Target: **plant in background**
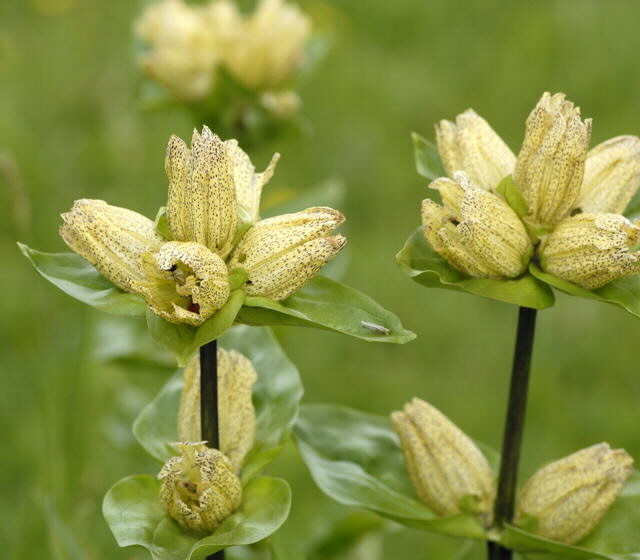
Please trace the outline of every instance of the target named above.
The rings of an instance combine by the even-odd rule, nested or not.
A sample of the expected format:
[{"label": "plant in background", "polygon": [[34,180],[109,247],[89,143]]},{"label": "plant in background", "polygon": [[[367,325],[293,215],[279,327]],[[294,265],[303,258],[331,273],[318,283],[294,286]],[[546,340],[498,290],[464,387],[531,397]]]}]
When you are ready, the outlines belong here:
[{"label": "plant in background", "polygon": [[148,6],[135,25],[135,33],[144,46],[138,61],[144,73],[160,85],[175,101],[188,107],[196,114],[198,122],[206,122],[235,136],[239,134],[259,137],[268,127],[297,119],[301,101],[294,88],[296,75],[311,63],[308,47],[312,38],[312,22],[297,5],[281,0],[260,0],[253,13],[244,15],[230,0],[212,0],[203,4],[189,4],[181,0],[162,0]]}]

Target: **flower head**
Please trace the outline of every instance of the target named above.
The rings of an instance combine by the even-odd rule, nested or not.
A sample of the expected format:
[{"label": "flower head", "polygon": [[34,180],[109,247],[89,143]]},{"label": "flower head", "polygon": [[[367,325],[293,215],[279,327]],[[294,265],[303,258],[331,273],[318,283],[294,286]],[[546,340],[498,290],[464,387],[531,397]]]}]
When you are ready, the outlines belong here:
[{"label": "flower head", "polygon": [[520,219],[501,197],[478,187],[463,172],[454,172],[454,180],[443,178],[435,180],[430,186],[440,192],[444,205],[443,207],[428,199],[424,200],[422,206],[422,219],[426,239],[436,252],[440,254],[454,267],[471,276],[477,277],[508,278],[517,277],[525,271],[533,250],[531,241]]},{"label": "flower head", "polygon": [[303,285],[343,248],[347,240],[341,235],[332,236],[328,235],[344,221],[344,216],[336,210],[324,207],[318,207],[291,214],[287,214],[261,220],[248,230],[239,242],[231,256],[229,269],[239,268],[244,269],[248,275],[244,288],[247,295],[267,297],[276,300],[284,299]]},{"label": "flower head", "polygon": [[530,478],[522,489],[515,519],[516,524],[530,524],[530,520],[535,517],[532,531],[541,536],[568,544],[577,543],[588,534],[599,522],[621,491],[632,472],[633,459],[623,449],[613,450],[605,442],[581,450],[547,465],[539,470]]},{"label": "flower head", "polygon": [[585,161],[591,134],[591,119],[581,120],[580,109],[565,99],[565,95],[561,93],[553,94],[545,93],[527,119],[525,136],[522,147],[518,155],[513,176],[516,185],[521,192],[529,208],[529,219],[534,223],[548,229],[552,228],[568,215],[578,197],[583,180]]},{"label": "flower head", "polygon": [[180,454],[170,459],[163,467],[158,475],[158,479],[162,480],[160,492],[160,502],[164,510],[186,530],[198,534],[213,532],[224,519],[230,515],[239,507],[242,497],[242,491],[240,481],[227,457],[218,450],[207,448],[204,442],[182,442],[173,445]]},{"label": "flower head", "polygon": [[500,181],[506,176],[512,173],[516,158],[510,149],[485,120],[474,111],[470,109],[458,115],[455,122],[443,120],[436,126],[436,137],[438,150],[445,170],[448,176],[452,178],[456,171],[464,171],[472,182],[485,190],[494,191]]},{"label": "flower head", "polygon": [[395,430],[399,436],[405,459],[405,463],[414,487],[421,501],[440,516],[448,516],[470,511],[481,515],[486,526],[490,524],[495,493],[495,484],[488,462],[472,440],[439,411],[425,401],[415,398],[403,410],[392,413],[391,418]]},{"label": "flower head", "polygon": [[132,284],[145,278],[140,266],[140,258],[142,254],[158,250],[163,241],[162,237],[157,233],[153,221],[131,210],[110,205],[101,200],[80,199],[76,201],[69,212],[62,214],[64,224],[60,228],[60,234],[69,247],[84,258],[119,288],[125,291],[132,291]]},{"label": "flower head", "polygon": [[[254,444],[256,428],[256,416],[252,401],[252,391],[257,375],[250,360],[235,350],[227,351],[219,347],[217,352],[218,378],[218,411],[220,442],[220,450],[228,457],[236,472],[240,470],[245,456]],[[184,386],[181,397],[178,418],[178,439],[185,441],[195,441],[201,437],[200,403],[200,364],[199,357],[195,356],[184,370]]]},{"label": "flower head", "polygon": [[544,270],[589,290],[595,289],[623,276],[638,272],[638,263],[640,254],[633,250],[640,242],[640,228],[622,216],[615,214],[605,214],[583,213],[564,220],[555,229],[542,243],[539,250],[541,266]]}]

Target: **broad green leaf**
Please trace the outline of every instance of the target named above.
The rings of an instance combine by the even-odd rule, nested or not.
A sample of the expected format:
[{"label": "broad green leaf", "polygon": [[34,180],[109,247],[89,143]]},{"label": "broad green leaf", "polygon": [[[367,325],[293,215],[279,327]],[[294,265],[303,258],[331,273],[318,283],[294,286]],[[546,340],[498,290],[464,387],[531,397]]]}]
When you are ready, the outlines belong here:
[{"label": "broad green leaf", "polygon": [[440,177],[446,176],[437,148],[433,143],[415,132],[411,134],[413,143],[415,163],[418,174],[432,181]]},{"label": "broad green leaf", "polygon": [[501,180],[496,189],[497,192],[502,195],[511,208],[522,218],[528,214],[528,207],[526,202],[519,189],[515,185],[512,175],[508,175],[503,179]]},{"label": "broad green leaf", "polygon": [[186,534],[175,521],[168,517],[160,507],[159,498],[160,481],[149,475],[136,475],[120,480],[107,493],[103,502],[103,514],[120,546],[141,546],[148,550],[154,560],[203,560],[209,555],[230,546],[251,544],[265,539],[279,528],[289,515],[291,496],[288,484],[282,479],[267,477],[254,478],[243,490],[242,504],[239,509],[222,523],[213,534],[201,539]]},{"label": "broad green leaf", "polygon": [[343,407],[327,405],[302,406],[294,432],[294,436],[303,458],[315,481],[322,491],[335,500],[346,505],[363,507],[404,525],[448,535],[480,539],[486,539],[485,530],[475,516],[464,514],[447,517],[439,517],[417,500],[406,470],[398,439],[393,430],[388,418],[367,414]]},{"label": "broad green leaf", "polygon": [[470,277],[452,267],[447,261],[431,248],[425,239],[422,228],[418,227],[411,235],[402,250],[395,256],[400,268],[418,283],[428,287],[435,287],[465,292],[525,307],[536,309],[542,309],[552,306],[554,302],[553,292],[545,283],[540,281],[528,273],[516,279],[502,280]]},{"label": "broad green leaf", "polygon": [[[254,386],[253,397],[257,423],[256,443],[246,459],[242,472],[242,478],[245,482],[256,475],[278,454],[289,435],[297,414],[299,402],[303,391],[298,371],[282,350],[270,329],[242,326],[236,326],[224,334],[219,341],[222,348],[238,350],[251,360],[258,375],[258,380]],[[175,454],[169,444],[177,440],[177,419],[180,397],[183,385],[181,370],[169,380],[154,399],[143,410],[134,422],[133,431],[140,444],[154,457],[163,462]]]},{"label": "broad green leaf", "polygon": [[398,317],[385,309],[368,296],[354,289],[318,274],[304,286],[288,298],[280,302],[261,297],[247,297],[244,306],[238,315],[238,322],[254,325],[287,325],[308,326],[335,331],[369,341],[397,343],[406,343],[415,338],[415,334],[403,328]]},{"label": "broad green leaf", "polygon": [[198,327],[182,324],[176,324],[166,321],[149,310],[147,312],[147,324],[151,335],[155,341],[172,351],[176,356],[179,366],[185,366],[198,349],[209,342],[218,338],[233,325],[237,315],[245,300],[245,293],[241,290],[235,290],[231,294],[227,303],[210,318]]},{"label": "broad green leaf", "polygon": [[531,262],[530,267],[531,274],[540,280],[568,294],[575,296],[598,301],[615,305],[624,309],[633,315],[640,318],[640,275],[627,276],[613,281],[606,285],[591,291],[580,287],[570,282],[557,277],[542,270],[535,264]]},{"label": "broad green leaf", "polygon": [[21,252],[41,275],[68,295],[82,302],[109,313],[123,315],[144,315],[147,306],[140,295],[123,292],[116,287],[83,258],[75,253],[46,253],[35,250],[22,243],[18,243]]},{"label": "broad green leaf", "polygon": [[560,543],[539,537],[515,527],[507,526],[500,542],[510,548],[526,553],[527,558],[543,560],[555,560],[559,558],[592,559],[625,560],[640,559],[640,533],[637,529],[640,525],[640,473],[635,472],[617,499],[607,512],[602,520],[587,537],[574,546]]}]

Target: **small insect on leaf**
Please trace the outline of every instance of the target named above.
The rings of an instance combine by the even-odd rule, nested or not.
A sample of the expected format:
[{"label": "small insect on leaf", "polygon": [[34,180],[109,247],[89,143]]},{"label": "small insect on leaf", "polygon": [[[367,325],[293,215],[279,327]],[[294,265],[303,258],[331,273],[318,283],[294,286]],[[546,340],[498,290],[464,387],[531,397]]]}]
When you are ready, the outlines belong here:
[{"label": "small insect on leaf", "polygon": [[383,326],[378,324],[365,321],[360,321],[361,326],[366,329],[379,334],[386,335],[390,335],[390,330]]}]

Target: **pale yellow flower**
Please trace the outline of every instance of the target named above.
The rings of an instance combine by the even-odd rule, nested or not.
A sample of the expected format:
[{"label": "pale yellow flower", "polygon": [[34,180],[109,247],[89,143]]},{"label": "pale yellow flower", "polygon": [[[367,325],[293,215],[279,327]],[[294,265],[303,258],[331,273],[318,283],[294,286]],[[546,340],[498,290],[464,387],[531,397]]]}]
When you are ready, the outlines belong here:
[{"label": "pale yellow flower", "polygon": [[454,172],[454,179],[441,178],[432,182],[430,187],[439,191],[442,196],[444,207],[426,198],[422,204],[422,219],[425,236],[430,245],[453,266],[464,273],[474,277],[511,278],[519,276],[525,271],[533,251],[533,246],[524,226],[516,214],[501,197],[477,186],[463,172]]},{"label": "pale yellow flower", "polygon": [[[220,450],[228,457],[236,472],[240,470],[246,455],[254,444],[256,429],[256,416],[252,401],[252,391],[257,375],[250,360],[235,350],[227,351],[219,347],[217,351],[218,393],[218,413]],[[194,441],[201,438],[200,396],[200,362],[197,355],[189,363],[184,371],[184,385],[181,396],[177,427],[178,439],[185,441]]]},{"label": "pale yellow flower", "polygon": [[216,28],[212,26],[205,16],[205,7],[185,4],[182,0],[164,0],[150,5],[136,24],[135,28],[137,35],[147,43],[148,49],[140,59],[140,65],[147,74],[159,82],[178,98],[187,101],[199,101],[208,95],[213,85],[214,71],[220,57],[216,44]]},{"label": "pale yellow flower", "polygon": [[613,450],[605,442],[581,450],[561,459],[551,463],[540,469],[530,478],[522,489],[515,519],[515,524],[525,524],[528,528],[532,518],[536,518],[532,531],[540,536],[569,544],[577,543],[592,531],[618,496],[632,472],[633,460],[624,449]]},{"label": "pale yellow flower", "polygon": [[255,12],[241,21],[235,28],[237,35],[232,39],[228,40],[221,53],[225,65],[233,77],[248,88],[255,89],[271,89],[280,87],[303,62],[303,47],[310,34],[311,24],[307,16],[294,4],[279,0],[260,0]]},{"label": "pale yellow flower", "polygon": [[198,326],[224,306],[230,295],[230,288],[227,267],[222,259],[203,245],[193,242],[179,242],[173,241],[164,243],[156,253],[147,253],[141,257],[141,267],[145,274],[143,279],[132,283],[132,290],[143,295],[152,311],[169,322],[178,323],[186,323]]},{"label": "pale yellow flower", "polygon": [[541,244],[539,251],[541,265],[544,270],[558,277],[569,281],[589,290],[595,289],[623,276],[637,273],[640,254],[634,250],[640,242],[640,228],[619,214],[605,214],[583,213],[564,220],[554,230]]},{"label": "pale yellow flower", "polygon": [[635,136],[619,136],[610,139],[600,144],[589,151],[587,155],[583,185],[575,205],[583,212],[596,212],[622,214],[636,192],[640,186],[640,139]]},{"label": "pale yellow flower", "polygon": [[164,239],[156,232],[154,223],[144,216],[128,209],[112,206],[101,200],[80,199],[76,201],[69,212],[62,214],[64,223],[60,228],[60,235],[71,249],[83,257],[116,286],[125,291],[132,291],[132,282],[143,280],[144,276],[140,266],[140,258],[142,254],[158,250]]},{"label": "pale yellow flower", "polygon": [[248,275],[244,288],[247,295],[267,297],[276,300],[284,299],[303,285],[343,248],[347,240],[341,235],[332,236],[328,235],[344,221],[344,216],[332,208],[318,207],[291,214],[287,214],[261,220],[248,230],[239,242],[231,256],[229,263],[229,269],[240,268],[246,271]]},{"label": "pale yellow flower", "polygon": [[446,173],[451,178],[456,171],[464,171],[473,183],[486,190],[493,191],[502,179],[513,172],[516,158],[511,150],[484,119],[471,109],[456,117],[455,123],[443,119],[436,127],[436,135],[437,147]]},{"label": "pale yellow flower", "polygon": [[173,445],[181,455],[172,458],[165,464],[157,476],[162,482],[160,493],[160,502],[164,510],[185,529],[196,534],[212,533],[222,521],[234,512],[240,505],[242,498],[241,484],[228,458],[218,450],[207,448],[203,442],[181,442]]},{"label": "pale yellow flower", "polygon": [[545,93],[527,119],[525,137],[516,162],[513,178],[528,206],[530,220],[535,224],[549,229],[553,227],[568,215],[577,200],[583,180],[585,161],[591,134],[591,119],[581,120],[580,109],[565,99],[565,95],[561,93],[553,94]]},{"label": "pale yellow flower", "polygon": [[399,437],[407,468],[413,485],[421,501],[437,514],[443,516],[449,516],[471,511],[480,515],[485,525],[490,525],[495,494],[495,482],[487,460],[471,439],[438,410],[421,399],[414,398],[410,403],[406,404],[403,411],[392,412],[391,418],[393,426]]}]

